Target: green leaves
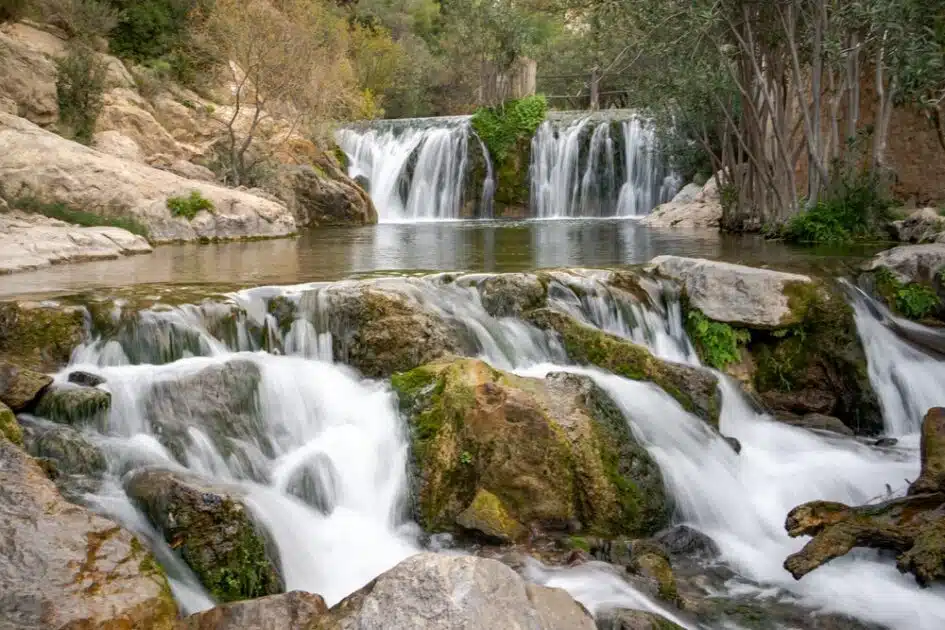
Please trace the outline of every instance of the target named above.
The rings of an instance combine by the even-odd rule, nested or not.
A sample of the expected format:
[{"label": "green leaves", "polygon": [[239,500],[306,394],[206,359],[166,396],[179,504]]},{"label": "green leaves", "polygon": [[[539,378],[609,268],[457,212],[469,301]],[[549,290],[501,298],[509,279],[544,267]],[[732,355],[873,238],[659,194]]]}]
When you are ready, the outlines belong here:
[{"label": "green leaves", "polygon": [[702,358],[710,366],[723,371],[728,365],[739,362],[741,358],[740,347],[749,342],[751,338],[750,333],[746,330],[736,329],[727,324],[710,320],[700,310],[690,310],[687,315],[686,327]]},{"label": "green leaves", "polygon": [[474,113],[471,124],[488,149],[494,163],[498,165],[504,161],[508,153],[521,138],[530,138],[544,120],[547,112],[547,102],[544,96],[536,95],[517,100],[510,101],[493,108],[480,108]]},{"label": "green leaves", "polygon": [[183,217],[189,220],[193,219],[199,211],[206,210],[212,213],[215,208],[213,203],[208,199],[204,198],[199,190],[192,190],[188,197],[170,197],[167,201],[167,207],[173,216],[178,217]]}]

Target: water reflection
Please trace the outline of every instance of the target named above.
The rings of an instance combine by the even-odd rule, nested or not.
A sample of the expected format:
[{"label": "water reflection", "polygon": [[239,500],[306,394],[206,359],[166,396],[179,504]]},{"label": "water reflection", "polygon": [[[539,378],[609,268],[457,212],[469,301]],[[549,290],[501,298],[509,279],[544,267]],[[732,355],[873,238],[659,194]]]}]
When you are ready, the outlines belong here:
[{"label": "water reflection", "polygon": [[377,271],[427,270],[515,271],[547,267],[626,265],[645,262],[662,253],[719,259],[757,265],[766,264],[786,268],[809,269],[811,265],[835,265],[875,250],[844,251],[795,248],[753,236],[734,236],[700,231],[654,230],[625,219],[608,220],[565,220],[506,222],[491,221],[388,224],[358,228],[312,229],[293,239],[201,245],[173,245],[157,247],[152,255],[60,266],[0,278],[0,295],[17,295],[84,288],[160,282],[262,284],[330,280]]}]

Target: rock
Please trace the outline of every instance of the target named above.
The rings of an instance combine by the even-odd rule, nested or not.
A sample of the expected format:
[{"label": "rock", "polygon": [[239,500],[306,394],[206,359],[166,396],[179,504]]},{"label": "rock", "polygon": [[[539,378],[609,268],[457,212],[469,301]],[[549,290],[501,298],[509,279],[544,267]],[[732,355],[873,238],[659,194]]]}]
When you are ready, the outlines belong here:
[{"label": "rock", "polygon": [[741,450],[741,445],[740,441],[736,438],[727,436],[722,436],[723,438],[729,445],[736,454],[740,454]]},{"label": "rock", "polygon": [[335,506],[341,482],[339,475],[332,462],[326,455],[318,453],[313,457],[292,476],[287,485],[286,491],[302,500],[323,514],[331,514]]},{"label": "rock", "polygon": [[666,525],[670,509],[658,467],[632,436],[618,408],[589,378],[555,373],[544,379],[524,378],[498,371],[475,359],[458,359],[431,364],[392,377],[392,384],[408,417],[416,475],[417,521],[428,531],[451,531],[459,526],[477,530],[493,540],[518,540],[529,528],[539,536],[544,532],[583,530],[596,535],[647,535]]},{"label": "rock", "polygon": [[140,147],[136,141],[117,130],[107,130],[98,132],[94,134],[92,145],[96,150],[109,155],[126,160],[137,162],[144,162],[144,155]]},{"label": "rock", "polygon": [[52,382],[52,377],[27,369],[22,369],[8,363],[0,363],[0,401],[15,412],[21,411],[29,407],[46,389]]},{"label": "rock", "polygon": [[718,201],[701,202],[697,201],[689,202],[679,202],[673,201],[657,206],[639,222],[647,227],[661,228],[718,229],[720,225],[722,216],[722,207]]},{"label": "rock", "polygon": [[176,160],[164,169],[183,177],[189,179],[210,182],[216,182],[217,178],[216,174],[208,168],[185,160]]},{"label": "rock", "polygon": [[298,225],[360,225],[377,223],[377,212],[368,194],[345,175],[339,172],[331,179],[322,167],[302,166],[285,166],[280,169],[279,178],[280,182],[279,193],[295,216]]},{"label": "rock", "polygon": [[627,569],[632,573],[643,576],[656,582],[658,598],[673,603],[680,602],[675,579],[668,554],[659,544],[649,540],[642,540],[634,543],[631,549],[631,557]]},{"label": "rock", "polygon": [[857,546],[894,551],[897,555],[897,567],[902,573],[911,572],[922,587],[945,579],[945,408],[932,408],[925,416],[922,426],[920,476],[910,486],[906,497],[892,499],[883,503],[851,507],[838,502],[814,501],[795,507],[787,516],[785,527],[790,536],[814,536],[802,550],[789,556],[783,566],[797,579],[835,558],[843,556]]},{"label": "rock", "polygon": [[918,244],[936,242],[941,232],[945,231],[945,219],[933,208],[924,208],[915,211],[905,219],[894,223],[897,232],[898,240],[908,243],[914,243]]},{"label": "rock", "polygon": [[721,406],[720,396],[717,389],[717,378],[709,371],[663,361],[653,356],[646,348],[578,322],[566,314],[550,309],[538,309],[526,314],[526,320],[542,329],[555,331],[560,337],[562,344],[570,359],[577,363],[595,365],[632,380],[649,381],[660,387],[679,402],[685,410],[696,415],[713,427],[717,428]]},{"label": "rock", "polygon": [[803,319],[804,313],[800,308],[800,295],[814,283],[806,276],[743,266],[723,262],[673,256],[659,256],[649,263],[658,274],[676,280],[682,284],[692,307],[699,309],[709,319],[734,325],[765,329],[774,329],[797,324]]},{"label": "rock", "polygon": [[252,515],[242,502],[237,489],[225,489],[210,485],[195,477],[154,469],[145,469],[135,472],[125,480],[125,489],[129,496],[163,534],[166,541],[177,550],[202,583],[218,601],[228,602],[281,593],[284,587],[277,564],[267,553],[267,532],[253,521]]},{"label": "rock", "polygon": [[698,199],[704,188],[694,183],[690,183],[685,186],[672,198],[671,203],[677,204],[690,203]]},{"label": "rock", "polygon": [[709,536],[689,526],[683,525],[677,525],[661,532],[652,537],[657,543],[671,555],[686,556],[693,555],[712,558],[719,554],[719,548]]},{"label": "rock", "polygon": [[[818,413],[808,413],[804,415],[797,415],[783,412],[775,415],[775,419],[786,424],[808,429],[823,431],[827,431],[841,435],[850,436],[854,435],[853,430],[848,427],[838,418]],[[830,408],[833,398],[823,406]]]},{"label": "rock", "polygon": [[0,436],[19,446],[23,445],[23,433],[21,428],[13,411],[8,407],[4,403],[0,402]]},{"label": "rock", "polygon": [[873,446],[884,448],[888,448],[896,446],[898,443],[898,439],[889,437],[885,437],[877,440],[873,443]]},{"label": "rock", "polygon": [[945,266],[945,243],[934,243],[931,244],[899,246],[879,253],[865,266],[865,271],[875,271],[882,267],[888,269],[898,281],[905,284],[918,283],[935,286],[937,276]]},{"label": "rock", "polygon": [[24,434],[24,444],[28,453],[38,459],[59,490],[67,500],[77,503],[82,503],[86,494],[97,491],[107,466],[105,456],[99,447],[91,442],[81,433],[70,427],[24,416],[21,422]]},{"label": "rock", "polygon": [[98,431],[105,433],[108,429],[108,413],[111,403],[111,394],[106,391],[96,388],[71,385],[55,386],[47,390],[40,398],[35,409],[36,415],[46,418],[55,422],[76,426],[94,426]]},{"label": "rock", "polygon": [[0,362],[8,361],[24,368],[44,372],[53,372],[68,363],[74,349],[86,339],[84,309],[28,302],[0,302]]},{"label": "rock", "polygon": [[114,131],[131,140],[139,149],[141,156],[146,157],[159,154],[183,157],[184,153],[178,143],[158,121],[154,116],[151,106],[132,89],[119,88],[108,91],[104,94],[102,110],[96,122],[96,134]]},{"label": "rock", "polygon": [[105,378],[99,375],[79,370],[72,370],[67,377],[67,382],[86,387],[96,387],[106,382]]},{"label": "rock", "polygon": [[144,406],[144,414],[158,438],[180,461],[186,461],[186,451],[192,446],[191,429],[200,429],[224,458],[239,452],[244,445],[253,445],[262,453],[271,453],[272,448],[265,430],[261,425],[258,408],[258,388],[260,373],[257,364],[247,360],[237,359],[222,363],[212,364],[192,374],[153,383]]},{"label": "rock", "polygon": [[596,626],[586,611],[563,591],[528,584],[510,568],[495,560],[474,557],[421,553],[407,559],[331,609],[327,615],[318,618],[310,630],[481,630],[524,628],[535,630],[593,630]]},{"label": "rock", "polygon": [[598,630],[683,630],[683,627],[657,614],[638,610],[622,609],[613,609],[602,612],[598,619]]},{"label": "rock", "polygon": [[920,448],[921,456],[921,470],[920,475],[911,485],[908,491],[910,495],[916,494],[940,492],[945,493],[945,408],[937,407],[929,410],[924,418],[922,423]]},{"label": "rock", "polygon": [[151,555],[129,532],[83,508],[64,501],[36,462],[9,442],[0,439],[0,543],[0,630],[19,630],[30,628],[134,628],[138,630],[166,630],[175,624],[177,611],[166,577]]},{"label": "rock", "polygon": [[483,306],[488,313],[494,317],[517,317],[526,311],[545,306],[547,297],[547,287],[536,275],[523,273],[508,273],[488,276],[478,283],[478,290]]},{"label": "rock", "polygon": [[50,125],[58,121],[59,113],[56,86],[57,70],[53,61],[43,53],[28,46],[6,30],[0,33],[0,95],[14,102],[17,106],[13,113],[24,116],[34,123],[42,125]]},{"label": "rock", "polygon": [[461,354],[464,345],[456,330],[441,317],[426,310],[422,305],[402,294],[375,285],[359,283],[351,285],[339,284],[329,289],[325,295],[331,307],[332,316],[337,327],[332,329],[334,358],[356,368],[369,378],[388,378],[392,373],[406,371],[449,355]]},{"label": "rock", "polygon": [[178,623],[174,630],[283,630],[307,628],[316,621],[318,617],[326,613],[328,609],[321,596],[301,591],[293,591],[288,593],[226,604],[185,618]]},{"label": "rock", "polygon": [[[107,211],[110,215],[133,218],[146,227],[152,242],[160,242],[288,236],[296,232],[296,220],[285,206],[240,191],[199,181],[185,179],[171,173],[104,154],[45,131],[20,118],[0,113],[0,144],[7,149],[0,155],[0,177],[4,182],[6,194],[17,196],[32,195],[46,202],[56,201],[93,213]],[[172,216],[167,207],[167,199],[174,196],[188,196],[194,189],[214,204],[214,212],[202,212],[192,220]]]},{"label": "rock", "polygon": [[0,274],[32,270],[60,263],[112,259],[122,256],[151,252],[152,248],[145,238],[117,227],[80,227],[60,221],[16,211],[0,218]]}]

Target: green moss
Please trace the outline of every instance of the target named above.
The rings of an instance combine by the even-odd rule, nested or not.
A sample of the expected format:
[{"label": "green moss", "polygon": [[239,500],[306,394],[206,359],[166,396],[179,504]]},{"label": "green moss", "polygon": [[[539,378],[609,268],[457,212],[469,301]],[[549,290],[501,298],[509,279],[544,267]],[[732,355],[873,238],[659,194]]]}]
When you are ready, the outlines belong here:
[{"label": "green moss", "polygon": [[229,555],[227,563],[223,566],[203,567],[197,572],[201,575],[201,581],[218,601],[228,602],[254,598],[271,594],[272,567],[267,558],[264,543],[260,537],[249,524],[245,522],[242,526],[234,548],[234,552]]},{"label": "green moss", "polygon": [[491,538],[506,542],[514,541],[522,537],[526,532],[525,528],[510,515],[506,507],[498,497],[487,490],[479,489],[470,505],[456,519],[458,524],[467,529],[475,530]]},{"label": "green moss", "polygon": [[569,536],[566,540],[567,546],[572,549],[578,549],[590,553],[591,549],[590,544],[587,538],[580,536]]},{"label": "green moss", "polygon": [[103,431],[107,430],[107,415],[110,407],[111,397],[110,393],[97,388],[83,387],[52,387],[40,399],[35,410],[36,415],[61,423],[77,426],[93,424]]},{"label": "green moss", "polygon": [[108,217],[72,208],[67,204],[55,202],[47,203],[36,198],[27,196],[14,199],[11,203],[12,207],[28,213],[38,214],[84,227],[116,227],[144,237],[148,236],[148,228],[133,218],[119,217]]},{"label": "green moss", "polygon": [[739,362],[741,358],[741,347],[750,341],[750,333],[746,330],[734,328],[726,323],[718,322],[708,319],[700,310],[692,309],[687,313],[686,328],[689,335],[704,362],[714,368],[724,370],[728,365]]},{"label": "green moss", "polygon": [[348,160],[347,154],[343,151],[339,145],[333,143],[331,149],[333,155],[337,161],[339,165],[343,170],[347,170],[349,165]]},{"label": "green moss", "polygon": [[942,306],[942,302],[933,288],[917,283],[911,283],[905,284],[899,281],[890,270],[881,266],[874,275],[876,291],[893,310],[909,319],[920,320],[937,312]]},{"label": "green moss", "polygon": [[19,424],[13,411],[9,409],[6,405],[0,402],[0,435],[18,446],[23,446],[23,437],[22,428]]},{"label": "green moss", "polygon": [[0,303],[0,360],[5,360],[22,367],[44,372],[53,372],[67,364],[73,351],[85,339],[85,316],[82,309],[55,306],[23,305],[12,303]]},{"label": "green moss", "polygon": [[187,198],[178,196],[168,198],[166,204],[172,216],[177,217],[182,217],[191,220],[201,211],[205,210],[211,213],[215,212],[215,207],[212,201],[204,197],[199,190],[192,190]]}]

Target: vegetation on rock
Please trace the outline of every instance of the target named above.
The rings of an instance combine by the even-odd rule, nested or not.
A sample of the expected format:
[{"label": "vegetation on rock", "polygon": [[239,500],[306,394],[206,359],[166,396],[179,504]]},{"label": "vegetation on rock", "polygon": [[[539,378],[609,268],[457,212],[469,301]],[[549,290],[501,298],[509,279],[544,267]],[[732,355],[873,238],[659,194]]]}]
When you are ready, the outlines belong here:
[{"label": "vegetation on rock", "polygon": [[46,203],[35,197],[26,196],[12,200],[10,204],[13,208],[59,220],[84,227],[116,227],[144,237],[148,236],[147,228],[133,218],[104,216],[72,208],[67,204],[55,202],[51,203]]},{"label": "vegetation on rock", "polygon": [[22,429],[19,424],[13,411],[8,407],[4,403],[0,402],[0,436],[19,446],[23,445],[23,434]]},{"label": "vegetation on rock", "polygon": [[919,320],[934,314],[942,308],[942,301],[934,289],[919,283],[903,283],[888,269],[884,267],[879,267],[874,275],[877,293],[896,312],[910,319]]},{"label": "vegetation on rock", "polygon": [[64,132],[78,142],[89,144],[95,131],[96,123],[103,107],[103,97],[106,85],[107,66],[89,47],[79,44],[72,47],[69,53],[63,58],[57,61],[58,76],[56,86],[59,109],[59,120]]},{"label": "vegetation on rock", "polygon": [[741,348],[750,341],[751,335],[747,330],[735,328],[725,323],[712,321],[695,308],[687,313],[686,328],[700,355],[707,364],[722,371],[731,364],[739,362],[741,358]]},{"label": "vegetation on rock", "polygon": [[199,190],[192,190],[187,197],[176,196],[168,198],[166,203],[168,209],[174,217],[179,217],[191,220],[201,211],[206,211],[212,213],[215,209],[213,202],[203,196]]}]

